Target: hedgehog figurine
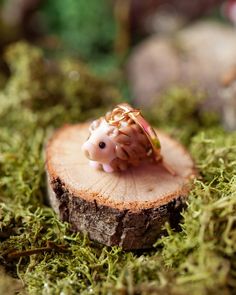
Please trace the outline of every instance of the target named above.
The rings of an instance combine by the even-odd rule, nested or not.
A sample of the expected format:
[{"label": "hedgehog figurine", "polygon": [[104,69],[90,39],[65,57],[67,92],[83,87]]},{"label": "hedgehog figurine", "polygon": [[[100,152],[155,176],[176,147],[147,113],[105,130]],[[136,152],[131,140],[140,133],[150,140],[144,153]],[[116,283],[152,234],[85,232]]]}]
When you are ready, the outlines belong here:
[{"label": "hedgehog figurine", "polygon": [[[90,165],[98,169],[102,169],[106,172],[124,171],[131,166],[137,166],[144,161],[153,161],[158,162],[162,160],[162,157],[160,153],[160,143],[156,134],[152,128],[142,116],[139,110],[134,109],[128,103],[123,103],[114,108],[111,112],[108,112],[105,116],[93,121],[89,128],[90,134],[88,138],[81,148],[90,161]],[[167,170],[174,174],[172,170],[168,166]]]}]

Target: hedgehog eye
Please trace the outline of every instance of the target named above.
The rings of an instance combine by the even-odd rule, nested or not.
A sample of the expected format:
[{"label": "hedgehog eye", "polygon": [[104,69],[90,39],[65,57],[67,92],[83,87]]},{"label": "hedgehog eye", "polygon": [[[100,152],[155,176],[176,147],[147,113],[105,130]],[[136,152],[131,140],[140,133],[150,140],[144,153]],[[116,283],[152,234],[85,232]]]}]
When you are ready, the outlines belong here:
[{"label": "hedgehog eye", "polygon": [[100,143],[99,141],[99,148],[104,149],[106,146],[105,142],[101,141]]}]

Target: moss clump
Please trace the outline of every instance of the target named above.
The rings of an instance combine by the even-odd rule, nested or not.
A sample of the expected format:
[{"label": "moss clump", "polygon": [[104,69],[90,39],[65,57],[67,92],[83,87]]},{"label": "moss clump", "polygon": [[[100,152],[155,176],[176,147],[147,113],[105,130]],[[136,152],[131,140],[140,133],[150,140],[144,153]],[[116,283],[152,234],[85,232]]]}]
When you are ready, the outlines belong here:
[{"label": "moss clump", "polygon": [[8,106],[16,107],[16,103],[20,107],[27,107],[37,114],[44,113],[44,116],[39,116],[41,120],[45,119],[47,124],[50,117],[54,124],[57,117],[59,121],[76,121],[83,116],[84,112],[89,111],[92,105],[94,109],[104,107],[114,102],[119,96],[118,92],[106,82],[98,78],[91,74],[85,65],[77,60],[67,59],[56,61],[47,60],[44,56],[42,50],[36,47],[32,47],[26,43],[20,42],[10,46],[6,52],[5,57],[7,63],[11,71],[11,75],[5,88],[2,93],[2,98]]},{"label": "moss clump", "polygon": [[[45,139],[54,127],[64,123],[82,120],[91,115],[89,108],[91,104],[90,100],[96,99],[97,111],[102,111],[105,86],[97,88],[98,93],[95,99],[93,90],[82,89],[70,79],[64,79],[75,65],[69,61],[55,62],[55,77],[50,70],[45,70],[45,59],[40,50],[21,43],[10,48],[7,57],[12,73],[5,87],[0,93],[0,260],[10,275],[19,279],[24,283],[24,291],[30,294],[162,294],[181,295],[234,294],[236,290],[236,230],[235,221],[236,199],[236,180],[235,176],[236,164],[236,133],[225,133],[217,124],[198,119],[196,103],[180,116],[183,106],[180,95],[174,95],[175,99],[163,101],[163,105],[171,103],[176,116],[171,123],[172,130],[185,130],[184,140],[188,145],[196,162],[201,178],[196,181],[189,198],[187,210],[183,213],[182,232],[175,232],[166,225],[169,234],[157,242],[153,250],[141,253],[133,252],[126,253],[117,247],[109,248],[90,241],[81,234],[74,234],[69,231],[69,225],[58,220],[51,208],[47,206],[44,169],[44,162],[42,154]],[[165,113],[161,114],[159,109],[152,113],[153,122],[164,128],[169,128],[170,120],[166,120]],[[57,84],[58,89],[46,82],[59,76],[61,84]],[[42,66],[34,67],[34,57]],[[47,94],[41,98],[41,86]],[[193,128],[191,124],[195,119],[197,123]],[[44,74],[48,77],[43,85]],[[1,288],[5,288],[4,283],[0,281]],[[61,95],[53,96],[54,91]],[[47,102],[47,107],[41,104]],[[181,133],[174,133],[181,137]],[[19,61],[22,66],[17,65]]]},{"label": "moss clump", "polygon": [[153,122],[162,128],[165,128],[169,132],[181,139],[184,143],[188,144],[189,138],[201,130],[206,130],[207,128],[211,128],[219,123],[219,119],[216,113],[211,112],[204,110],[203,104],[204,106],[205,95],[199,91],[194,92],[189,88],[175,86],[166,91],[166,93],[159,99],[160,103],[156,106],[153,107],[147,115],[149,116],[152,122]]}]

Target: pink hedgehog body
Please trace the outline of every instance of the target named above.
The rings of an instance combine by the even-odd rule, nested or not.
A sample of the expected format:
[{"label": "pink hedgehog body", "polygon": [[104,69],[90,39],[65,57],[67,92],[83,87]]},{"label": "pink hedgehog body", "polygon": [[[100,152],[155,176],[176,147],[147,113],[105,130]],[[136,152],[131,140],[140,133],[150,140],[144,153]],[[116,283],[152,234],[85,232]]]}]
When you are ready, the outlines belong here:
[{"label": "pink hedgehog body", "polygon": [[[130,166],[137,166],[141,162],[147,160],[153,160],[154,158],[153,149],[149,139],[140,126],[129,116],[129,112],[126,112],[116,107],[112,112],[107,113],[106,116],[92,122],[90,126],[90,134],[87,140],[83,145],[82,148],[85,154],[89,159],[92,166],[99,169],[103,169],[105,172],[122,171],[126,170]],[[135,110],[131,112],[134,114]]]}]

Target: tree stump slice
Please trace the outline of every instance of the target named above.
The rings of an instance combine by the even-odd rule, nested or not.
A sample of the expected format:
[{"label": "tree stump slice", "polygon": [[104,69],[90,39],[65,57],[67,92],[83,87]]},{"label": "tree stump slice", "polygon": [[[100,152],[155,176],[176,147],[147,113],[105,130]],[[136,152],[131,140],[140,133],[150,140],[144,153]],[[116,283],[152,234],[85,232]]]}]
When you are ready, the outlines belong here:
[{"label": "tree stump slice", "polygon": [[46,156],[49,197],[51,205],[63,221],[69,222],[73,230],[86,232],[91,239],[109,246],[117,245],[126,250],[150,248],[162,232],[164,223],[168,221],[172,224],[177,224],[188,193],[191,186],[191,180],[195,175],[194,163],[187,151],[176,141],[161,131],[157,131],[162,147],[162,154],[166,163],[172,167],[176,173],[175,177],[168,173],[160,163],[143,163],[137,167],[133,167],[124,172],[106,173],[89,166],[88,161],[81,149],[81,145],[89,136],[88,123],[74,125],[67,125],[57,131],[48,143],[46,150]]}]

